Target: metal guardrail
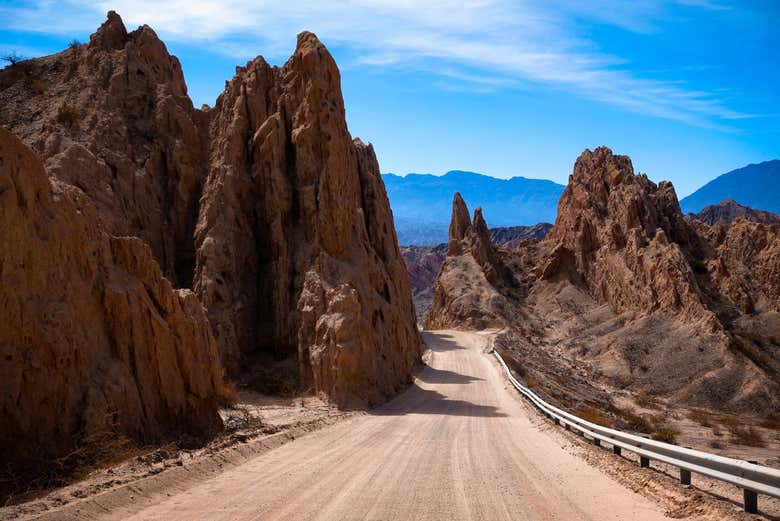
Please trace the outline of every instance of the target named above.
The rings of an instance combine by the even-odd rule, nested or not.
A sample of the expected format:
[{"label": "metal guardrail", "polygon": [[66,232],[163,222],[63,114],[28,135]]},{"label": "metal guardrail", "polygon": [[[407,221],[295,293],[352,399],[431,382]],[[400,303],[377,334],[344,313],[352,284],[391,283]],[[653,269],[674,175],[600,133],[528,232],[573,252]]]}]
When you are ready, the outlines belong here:
[{"label": "metal guardrail", "polygon": [[753,463],[686,448],[626,433],[589,422],[549,404],[515,379],[506,363],[495,349],[494,354],[506,373],[513,386],[534,404],[543,414],[568,430],[575,430],[591,438],[594,444],[599,445],[603,441],[612,445],[614,453],[620,455],[623,448],[640,456],[640,467],[647,467],[652,459],[680,468],[680,482],[689,486],[692,473],[699,474],[735,485],[743,490],[744,508],[747,513],[757,513],[757,495],[761,494],[780,498],[780,470],[775,469]]}]

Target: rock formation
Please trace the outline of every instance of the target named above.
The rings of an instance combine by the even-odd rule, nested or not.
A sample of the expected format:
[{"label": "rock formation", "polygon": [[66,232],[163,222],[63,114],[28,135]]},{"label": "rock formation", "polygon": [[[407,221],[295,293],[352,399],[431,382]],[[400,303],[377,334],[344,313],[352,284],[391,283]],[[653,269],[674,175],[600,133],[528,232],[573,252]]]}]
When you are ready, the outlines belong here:
[{"label": "rock formation", "polygon": [[310,33],[301,33],[294,56],[281,68],[271,67],[260,57],[239,70],[209,115],[212,150],[195,237],[197,253],[195,290],[206,306],[228,367],[235,370],[240,359],[260,350],[298,358],[302,380],[341,403],[357,399],[377,404],[408,383],[419,344],[410,292],[392,222],[392,217],[373,148],[351,138],[346,125],[338,68],[326,48]]},{"label": "rock formation", "polygon": [[143,444],[174,438],[183,433],[201,435],[215,432],[222,427],[216,408],[223,393],[222,371],[217,350],[204,309],[191,290],[174,290],[152,257],[149,247],[139,238],[108,235],[98,223],[96,207],[82,191],[53,177],[49,180],[39,159],[19,140],[0,127],[0,297],[3,318],[0,333],[0,451],[4,472],[31,472],[74,449],[97,434],[125,435]]},{"label": "rock formation", "polygon": [[456,192],[453,199],[449,241],[447,255],[434,286],[434,300],[425,322],[426,329],[438,329],[457,326],[475,329],[481,329],[498,325],[503,321],[503,311],[508,302],[498,289],[504,284],[505,269],[490,239],[490,235],[480,207],[475,210],[473,220],[469,216],[468,209],[460,194]]},{"label": "rock formation", "polygon": [[129,33],[113,11],[86,45],[76,45],[58,54],[24,62],[0,71],[0,121],[41,156],[48,175],[91,200],[101,227],[110,235],[140,237],[174,287],[191,288],[206,308],[214,339],[229,375],[234,376],[258,353],[297,358],[302,384],[340,403],[378,403],[409,383],[412,365],[418,356],[419,341],[409,287],[396,239],[392,217],[373,148],[351,138],[347,129],[338,68],[327,50],[312,33],[301,33],[295,53],[283,67],[272,67],[260,56],[238,69],[213,108],[193,109],[178,61],[147,25]]},{"label": "rock formation", "polygon": [[[434,284],[447,254],[448,243],[442,243],[435,246],[401,246],[400,249],[406,265],[412,291],[413,300],[418,321],[424,323],[432,304]],[[545,222],[532,226],[493,227],[489,229],[490,237],[493,244],[500,247],[515,248],[526,241],[531,241],[544,239],[553,225]]]},{"label": "rock formation", "polygon": [[[702,222],[693,227],[684,220],[673,188],[667,181],[657,185],[643,175],[635,175],[630,160],[603,147],[581,154],[560,200],[556,222],[545,241],[523,243],[514,249],[474,247],[461,209],[453,214],[453,238],[437,282],[428,327],[502,326],[511,328],[513,342],[522,353],[545,348],[551,360],[577,358],[582,369],[605,385],[647,392],[689,405],[717,405],[721,408],[767,414],[780,408],[780,366],[774,353],[780,333],[778,262],[780,226],[758,224],[738,219],[727,227],[720,223],[711,228]],[[492,280],[490,267],[504,267],[503,275]],[[485,264],[487,251],[494,256]]]},{"label": "rock formation", "polygon": [[727,225],[738,218],[743,218],[749,221],[765,224],[780,224],[780,215],[768,211],[758,210],[742,205],[731,199],[727,199],[716,205],[711,205],[706,207],[696,214],[687,214],[685,217],[686,221],[692,224],[697,220],[702,221],[711,227],[721,221]]},{"label": "rock formation", "polygon": [[493,227],[489,229],[491,240],[494,244],[510,248],[514,248],[524,241],[535,240],[542,240],[546,238],[552,228],[552,224],[543,222],[532,226]]},{"label": "rock formation", "polygon": [[149,245],[165,276],[177,287],[191,287],[195,256],[193,234],[207,154],[204,142],[205,114],[193,109],[178,60],[169,54],[152,29],[145,25],[128,34],[117,13],[109,12],[107,21],[91,37],[89,43],[72,47],[57,54],[27,61],[0,71],[0,123],[25,142],[41,157],[49,174],[83,191],[95,205],[100,222],[113,234],[138,236]]}]

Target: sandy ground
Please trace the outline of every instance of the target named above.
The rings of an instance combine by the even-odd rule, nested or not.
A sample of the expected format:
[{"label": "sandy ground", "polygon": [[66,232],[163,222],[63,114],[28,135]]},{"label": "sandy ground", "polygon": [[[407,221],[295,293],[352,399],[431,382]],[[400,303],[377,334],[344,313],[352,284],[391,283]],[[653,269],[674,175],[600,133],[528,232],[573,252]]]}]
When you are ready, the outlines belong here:
[{"label": "sandy ground", "polygon": [[[640,470],[627,458],[619,458],[545,422],[509,387],[492,356],[484,354],[488,336],[461,332],[425,333],[431,351],[413,386],[390,403],[367,414],[353,416],[233,463],[222,452],[207,459],[212,465],[201,464],[202,476],[194,464],[167,471],[118,493],[108,492],[27,518],[53,519],[206,520],[389,520],[393,519],[446,520],[564,520],[755,519],[740,512],[738,503],[709,498],[700,491],[682,488],[660,470]],[[224,468],[213,469],[214,459],[224,460]]]}]

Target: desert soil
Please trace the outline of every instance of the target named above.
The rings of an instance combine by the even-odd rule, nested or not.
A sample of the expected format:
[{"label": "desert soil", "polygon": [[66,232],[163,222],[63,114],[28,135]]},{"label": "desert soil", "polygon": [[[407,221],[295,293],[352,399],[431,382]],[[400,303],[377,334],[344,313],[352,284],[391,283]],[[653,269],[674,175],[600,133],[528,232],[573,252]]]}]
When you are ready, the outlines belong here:
[{"label": "desert soil", "polygon": [[135,486],[133,495],[106,492],[42,513],[44,519],[219,520],[282,520],[411,519],[430,520],[483,519],[651,520],[679,518],[694,519],[743,518],[735,501],[709,499],[701,491],[682,488],[660,469],[640,470],[627,458],[619,458],[545,422],[509,388],[494,359],[486,354],[489,334],[442,331],[424,334],[431,351],[413,386],[394,400],[368,414],[355,415],[248,458],[202,477],[165,478],[165,472],[148,483]]}]

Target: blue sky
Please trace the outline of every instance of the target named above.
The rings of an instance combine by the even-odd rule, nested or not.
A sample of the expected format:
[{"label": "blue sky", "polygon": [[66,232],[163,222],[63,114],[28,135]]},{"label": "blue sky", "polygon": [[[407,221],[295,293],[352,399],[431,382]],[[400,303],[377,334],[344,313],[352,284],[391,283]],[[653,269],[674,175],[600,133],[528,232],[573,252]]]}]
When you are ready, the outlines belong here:
[{"label": "blue sky", "polygon": [[348,121],[352,134],[374,143],[383,172],[440,174],[452,169],[472,170],[501,178],[519,175],[565,182],[579,152],[602,144],[633,158],[635,168],[656,180],[671,179],[681,198],[715,176],[748,163],[780,157],[780,1],[737,2],[732,0],[649,0],[639,1],[517,0],[431,1],[346,0],[335,5],[323,1],[202,0],[119,0],[111,2],[32,0],[23,2],[0,0],[0,51],[33,56],[59,51],[74,37],[85,42],[110,9],[117,10],[130,30],[143,23],[152,26],[182,63],[194,104],[212,104],[236,66],[261,53],[272,63],[282,64],[294,49],[296,33],[306,28],[318,34],[340,64]]}]

